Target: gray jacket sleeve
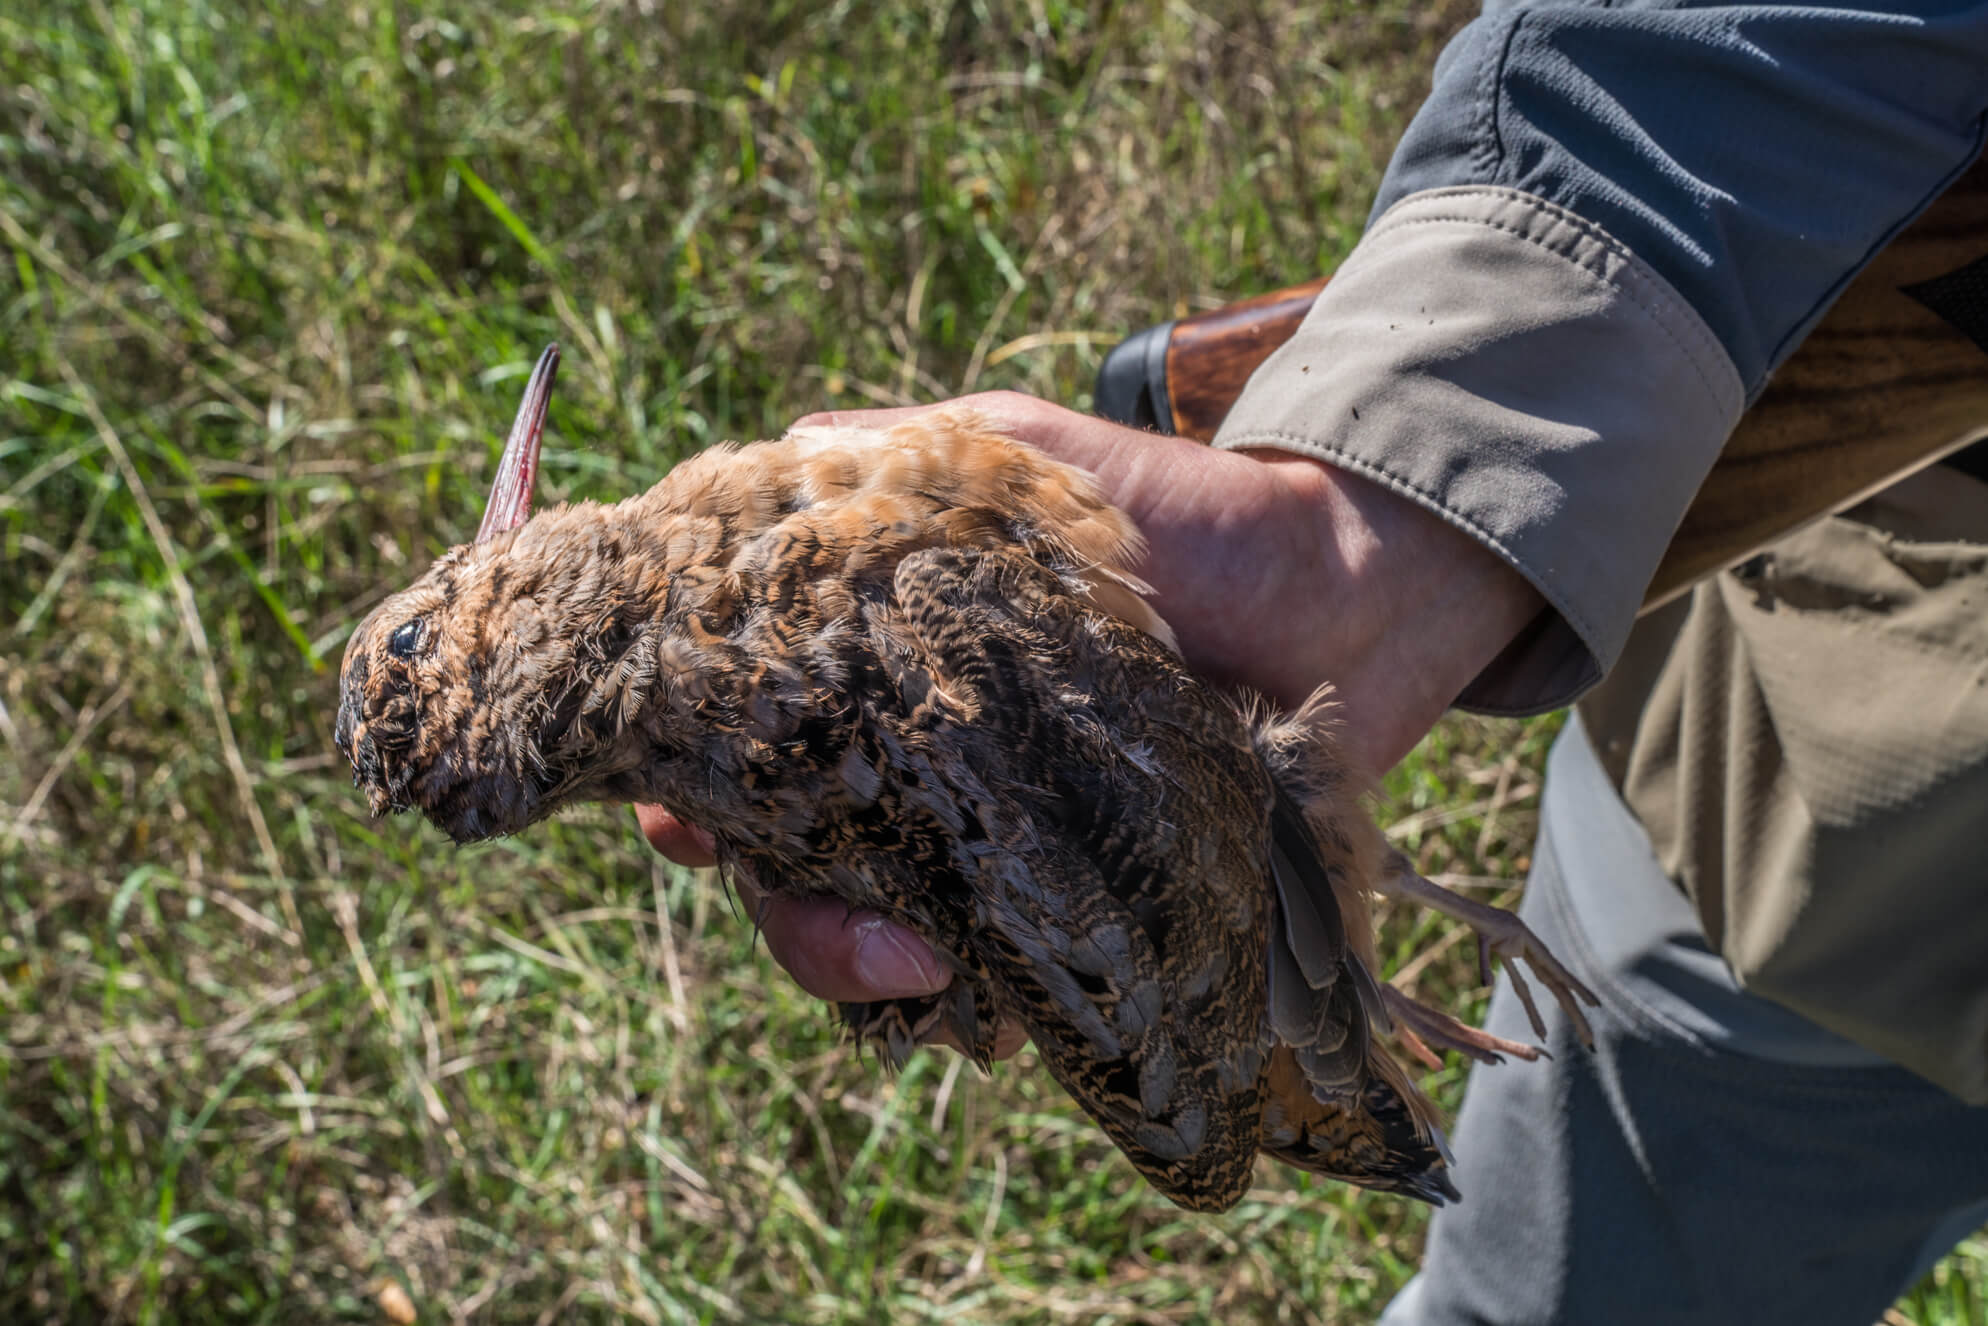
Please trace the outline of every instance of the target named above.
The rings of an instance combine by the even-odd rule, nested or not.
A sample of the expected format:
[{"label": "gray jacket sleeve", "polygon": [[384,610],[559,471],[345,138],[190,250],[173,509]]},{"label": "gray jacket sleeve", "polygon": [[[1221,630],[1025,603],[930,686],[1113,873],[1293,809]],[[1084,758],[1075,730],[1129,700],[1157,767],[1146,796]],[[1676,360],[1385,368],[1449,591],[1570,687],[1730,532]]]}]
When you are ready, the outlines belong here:
[{"label": "gray jacket sleeve", "polygon": [[1471,532],[1536,585],[1553,611],[1547,627],[1473,683],[1459,702],[1488,712],[1531,712],[1564,704],[1597,679],[1621,650],[1646,585],[1682,514],[1743,408],[1862,266],[1975,158],[1988,120],[1988,3],[1851,3],[1836,5],[1494,4],[1454,40],[1439,62],[1434,89],[1394,157],[1368,230],[1296,336],[1257,372],[1216,440],[1223,447],[1273,447],[1309,454],[1388,485]]}]

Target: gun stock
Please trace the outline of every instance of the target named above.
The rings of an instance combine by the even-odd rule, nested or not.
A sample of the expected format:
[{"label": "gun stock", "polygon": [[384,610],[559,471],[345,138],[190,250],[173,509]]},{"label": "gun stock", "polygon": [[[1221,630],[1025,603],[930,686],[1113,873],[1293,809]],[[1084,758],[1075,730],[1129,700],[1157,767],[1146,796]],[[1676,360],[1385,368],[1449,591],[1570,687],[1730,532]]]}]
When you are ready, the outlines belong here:
[{"label": "gun stock", "polygon": [[[1979,342],[1921,301],[1925,285],[1968,269],[1980,289],[1988,279],[1988,158],[1978,162],[1860,274],[1742,418],[1684,516],[1644,598],[1645,612],[1678,596],[1699,580],[1737,563],[1814,519],[1841,510],[1988,435],[1988,340]],[[1126,363],[1114,383],[1109,359],[1099,381],[1099,412],[1204,441],[1210,441],[1257,367],[1297,329],[1328,281],[1321,279],[1151,328],[1137,351],[1147,397],[1137,419],[1128,407]]]}]

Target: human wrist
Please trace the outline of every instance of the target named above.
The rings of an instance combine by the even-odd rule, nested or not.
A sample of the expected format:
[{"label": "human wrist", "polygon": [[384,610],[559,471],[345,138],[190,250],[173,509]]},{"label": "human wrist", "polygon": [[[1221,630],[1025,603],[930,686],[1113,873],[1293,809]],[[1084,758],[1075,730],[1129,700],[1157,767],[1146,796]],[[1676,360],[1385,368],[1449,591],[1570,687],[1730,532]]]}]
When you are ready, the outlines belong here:
[{"label": "human wrist", "polygon": [[1486,713],[1533,713],[1567,704],[1598,679],[1622,650],[1643,593],[1683,512],[1739,415],[1744,399],[1741,378],[1701,316],[1646,263],[1599,227],[1553,203],[1513,189],[1487,186],[1434,190],[1403,200],[1370,227],[1295,333],[1258,369],[1224,421],[1215,446],[1299,453],[1367,477],[1464,530],[1536,585],[1551,610],[1518,646],[1470,682],[1457,703]]},{"label": "human wrist", "polygon": [[1308,632],[1319,642],[1313,665],[1320,680],[1330,681],[1347,709],[1346,753],[1370,773],[1379,774],[1399,761],[1476,677],[1548,609],[1545,601],[1530,582],[1496,553],[1435,511],[1366,477],[1305,455],[1259,449],[1242,453],[1269,467],[1329,546],[1321,557],[1333,567],[1330,580],[1292,604],[1315,619]]}]

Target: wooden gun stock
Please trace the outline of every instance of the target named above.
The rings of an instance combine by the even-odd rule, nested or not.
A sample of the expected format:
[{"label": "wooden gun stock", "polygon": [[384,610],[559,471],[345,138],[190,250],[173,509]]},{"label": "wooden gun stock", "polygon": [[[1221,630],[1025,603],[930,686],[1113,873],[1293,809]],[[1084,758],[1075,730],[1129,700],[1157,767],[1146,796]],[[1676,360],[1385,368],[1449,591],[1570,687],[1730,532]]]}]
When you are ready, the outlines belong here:
[{"label": "wooden gun stock", "polygon": [[[1644,598],[1646,612],[1686,591],[1694,582],[1742,560],[1807,522],[1844,508],[1988,435],[1988,350],[1905,290],[1988,259],[1988,158],[1983,158],[1862,272],[1744,415],[1685,514]],[[1322,279],[1179,320],[1148,335],[1165,335],[1164,353],[1155,341],[1143,349],[1154,401],[1138,421],[1203,441],[1211,439],[1256,368],[1297,329],[1327,282]],[[1105,385],[1100,376],[1099,409],[1105,413]]]}]

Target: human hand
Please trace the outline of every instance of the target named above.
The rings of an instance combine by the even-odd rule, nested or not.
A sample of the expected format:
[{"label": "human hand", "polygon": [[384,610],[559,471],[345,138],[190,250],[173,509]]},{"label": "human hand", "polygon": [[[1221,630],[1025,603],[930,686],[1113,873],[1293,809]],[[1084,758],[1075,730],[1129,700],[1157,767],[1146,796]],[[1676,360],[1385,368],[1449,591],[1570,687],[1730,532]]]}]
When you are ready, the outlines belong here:
[{"label": "human hand", "polygon": [[[1424,735],[1463,688],[1540,612],[1544,604],[1530,584],[1488,550],[1426,508],[1358,476],[1288,452],[1222,452],[1195,442],[1135,430],[1016,393],[996,392],[965,398],[1013,435],[1097,476],[1107,495],[1136,521],[1151,545],[1137,572],[1155,588],[1155,607],[1174,629],[1188,665],[1217,680],[1252,687],[1289,709],[1301,703],[1322,683],[1331,680],[1340,701],[1340,749],[1360,769],[1375,774],[1392,766]],[[946,986],[950,976],[921,939],[869,913],[850,915],[840,901],[773,898],[759,911],[769,948],[805,988],[825,999],[866,1000],[930,993]],[[656,806],[637,808],[643,831],[658,850],[687,865],[710,862],[709,841]],[[812,414],[799,423],[888,427],[933,407]]]},{"label": "human hand", "polygon": [[[926,943],[910,931],[871,912],[852,912],[842,901],[828,897],[793,896],[769,897],[741,876],[733,882],[748,913],[756,918],[771,955],[809,992],[825,1000],[861,1002],[929,994],[945,988],[952,977]],[[635,807],[639,827],[655,849],[681,865],[708,866],[715,862],[711,837],[653,804]],[[1018,1025],[1005,1022],[996,1034],[995,1057],[1004,1059],[1019,1050],[1027,1038]]]}]

